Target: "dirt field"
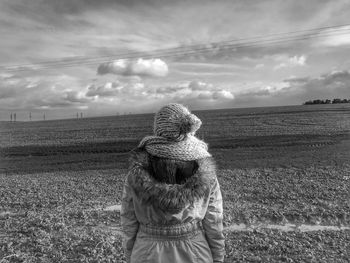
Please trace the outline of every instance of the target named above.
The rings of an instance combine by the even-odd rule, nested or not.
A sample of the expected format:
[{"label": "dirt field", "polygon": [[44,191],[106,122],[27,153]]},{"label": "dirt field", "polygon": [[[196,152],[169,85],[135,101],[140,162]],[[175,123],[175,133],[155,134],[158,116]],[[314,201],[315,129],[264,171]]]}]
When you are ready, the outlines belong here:
[{"label": "dirt field", "polygon": [[[206,140],[218,164],[218,176],[224,196],[224,218],[227,256],[225,262],[349,262],[350,248],[350,107],[346,105],[314,105],[306,106],[226,110],[198,112],[204,124],[198,136]],[[0,262],[124,262],[121,248],[119,211],[109,207],[119,204],[122,185],[127,165],[128,151],[137,145],[139,139],[152,132],[152,115],[131,115],[90,119],[0,124]],[[285,226],[292,226],[287,232]]]}]

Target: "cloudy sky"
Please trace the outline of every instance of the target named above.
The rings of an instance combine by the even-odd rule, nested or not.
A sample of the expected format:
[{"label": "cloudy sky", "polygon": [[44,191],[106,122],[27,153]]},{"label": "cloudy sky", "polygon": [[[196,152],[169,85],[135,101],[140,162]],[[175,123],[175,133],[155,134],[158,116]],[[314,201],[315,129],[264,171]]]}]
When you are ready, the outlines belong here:
[{"label": "cloudy sky", "polygon": [[0,0],[0,120],[8,120],[11,113],[16,112],[18,120],[27,120],[31,111],[33,119],[40,119],[45,112],[48,119],[75,117],[77,112],[83,112],[84,116],[98,116],[128,113],[153,112],[163,104],[174,101],[188,105],[192,109],[203,109],[289,105],[300,104],[306,100],[320,98],[350,98],[350,0],[262,0],[256,1],[232,0],[228,1],[194,0],[99,0]]}]

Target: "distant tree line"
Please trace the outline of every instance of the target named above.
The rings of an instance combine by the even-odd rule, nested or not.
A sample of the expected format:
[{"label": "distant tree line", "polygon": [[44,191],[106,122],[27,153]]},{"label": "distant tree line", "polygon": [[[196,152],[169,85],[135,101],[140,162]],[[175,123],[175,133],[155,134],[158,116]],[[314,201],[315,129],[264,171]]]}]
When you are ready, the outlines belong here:
[{"label": "distant tree line", "polygon": [[321,104],[335,104],[346,103],[350,103],[350,99],[342,99],[336,98],[332,100],[328,99],[324,100],[319,99],[313,100],[311,100],[304,102],[304,105],[308,105]]}]

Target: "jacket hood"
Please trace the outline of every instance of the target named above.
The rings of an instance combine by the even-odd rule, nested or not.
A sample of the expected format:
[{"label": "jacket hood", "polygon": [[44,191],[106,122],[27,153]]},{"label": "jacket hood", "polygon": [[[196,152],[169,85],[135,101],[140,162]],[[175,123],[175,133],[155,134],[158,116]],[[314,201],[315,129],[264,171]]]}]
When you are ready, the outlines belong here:
[{"label": "jacket hood", "polygon": [[136,195],[139,199],[146,204],[150,204],[164,211],[174,212],[175,213],[180,211],[188,205],[205,196],[209,193],[211,184],[216,177],[216,168],[215,163],[212,157],[208,157],[196,160],[198,163],[198,170],[182,184],[169,184],[160,182],[153,178],[151,174],[151,166],[149,160],[149,154],[143,150],[137,150],[132,152],[131,156],[128,180],[129,185],[133,188]]}]

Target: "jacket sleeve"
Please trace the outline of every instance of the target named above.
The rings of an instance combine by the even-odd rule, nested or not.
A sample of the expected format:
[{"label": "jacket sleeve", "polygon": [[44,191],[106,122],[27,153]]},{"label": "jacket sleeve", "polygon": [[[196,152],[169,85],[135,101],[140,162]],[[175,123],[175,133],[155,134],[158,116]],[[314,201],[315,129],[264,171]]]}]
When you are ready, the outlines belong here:
[{"label": "jacket sleeve", "polygon": [[214,262],[224,262],[225,248],[225,238],[223,234],[223,211],[222,196],[219,184],[216,177],[212,186],[210,196],[209,203],[207,211],[203,220],[203,225],[208,243],[211,250]]},{"label": "jacket sleeve", "polygon": [[139,226],[139,223],[136,217],[133,202],[132,191],[133,191],[131,187],[128,182],[128,178],[126,178],[123,189],[122,200],[121,211],[120,216],[121,214],[121,221],[123,236],[123,243],[122,241],[125,256],[126,258],[126,262],[130,262],[130,259],[132,251],[138,230]]}]

